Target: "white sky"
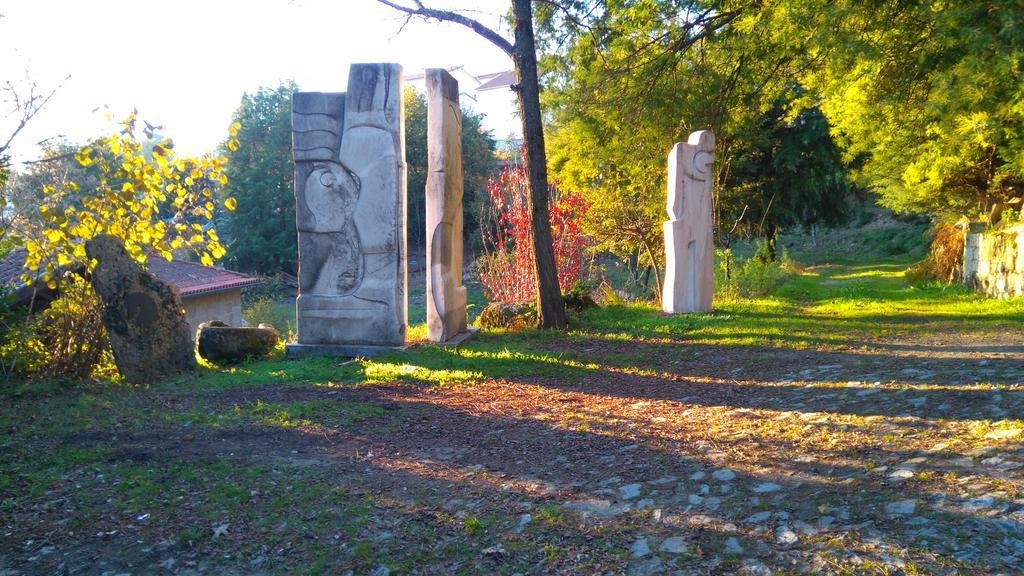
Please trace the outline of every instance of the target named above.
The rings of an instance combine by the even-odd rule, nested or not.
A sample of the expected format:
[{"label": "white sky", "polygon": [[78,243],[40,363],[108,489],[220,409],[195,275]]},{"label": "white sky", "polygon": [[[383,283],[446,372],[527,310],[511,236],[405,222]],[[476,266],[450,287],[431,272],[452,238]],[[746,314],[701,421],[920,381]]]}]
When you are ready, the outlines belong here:
[{"label": "white sky", "polygon": [[[164,127],[163,133],[174,140],[180,153],[197,154],[212,150],[225,137],[231,115],[243,94],[293,78],[304,91],[345,91],[349,64],[359,62],[400,62],[408,74],[429,67],[464,65],[475,74],[511,69],[511,62],[498,48],[459,25],[413,20],[399,33],[404,17],[373,0],[39,0],[0,0],[0,82],[33,80],[44,89],[64,83],[49,104],[12,145],[13,154],[21,160],[38,157],[37,141],[60,135],[75,143],[107,133],[106,112],[121,118],[137,107],[141,118]],[[428,6],[477,10],[473,16],[510,37],[502,17],[510,6],[508,0],[437,0]],[[6,134],[8,121],[0,116],[0,134]]]}]

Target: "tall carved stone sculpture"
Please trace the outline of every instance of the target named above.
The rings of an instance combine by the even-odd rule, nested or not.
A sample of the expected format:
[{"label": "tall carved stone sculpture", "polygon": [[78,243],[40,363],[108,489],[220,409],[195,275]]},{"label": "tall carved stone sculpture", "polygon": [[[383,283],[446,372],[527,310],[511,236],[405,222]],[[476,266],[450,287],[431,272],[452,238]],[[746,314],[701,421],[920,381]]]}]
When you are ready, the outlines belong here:
[{"label": "tall carved stone sculpture", "polygon": [[428,69],[425,74],[427,98],[428,171],[426,184],[427,276],[426,280],[428,337],[434,342],[447,341],[467,330],[466,289],[462,284],[463,270],[463,216],[462,121],[458,98],[458,82],[444,69]]},{"label": "tall carved stone sculpture", "polygon": [[299,294],[297,300],[298,343],[288,347],[289,355],[319,354],[362,355],[404,345],[407,325],[406,178],[401,66],[394,64],[352,64],[346,93],[296,93],[293,97],[293,147],[299,245]]},{"label": "tall carved stone sculpture", "polygon": [[668,183],[667,206],[669,219],[664,225],[666,257],[666,271],[662,298],[664,312],[669,313],[711,312],[714,288],[712,220],[712,181],[711,166],[714,160],[715,137],[711,131],[702,130],[690,134],[687,142],[676,144],[668,156]]}]

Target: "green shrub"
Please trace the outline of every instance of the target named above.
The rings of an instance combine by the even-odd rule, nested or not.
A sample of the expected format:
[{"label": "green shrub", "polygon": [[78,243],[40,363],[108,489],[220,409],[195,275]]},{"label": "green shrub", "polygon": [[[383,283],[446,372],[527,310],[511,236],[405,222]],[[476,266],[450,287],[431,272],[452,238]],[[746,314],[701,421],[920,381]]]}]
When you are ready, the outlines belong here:
[{"label": "green shrub", "polygon": [[784,283],[795,268],[787,253],[783,248],[781,256],[777,261],[764,260],[756,255],[740,262],[734,258],[731,250],[716,250],[715,284],[717,297],[725,299],[752,298],[767,296]]},{"label": "green shrub", "polygon": [[243,311],[242,316],[246,323],[252,326],[256,326],[260,324],[270,324],[287,340],[291,340],[291,335],[295,333],[296,328],[294,304],[278,302],[269,297],[262,297],[251,301]]},{"label": "green shrub", "polygon": [[11,316],[0,347],[0,357],[5,373],[27,378],[83,380],[87,378],[111,378],[117,375],[107,334],[101,318],[101,303],[88,281],[75,274],[67,274],[59,282],[60,297],[53,301],[46,309],[28,317]]},{"label": "green shrub", "polygon": [[762,297],[768,295],[784,283],[789,274],[783,269],[782,262],[763,261],[757,258],[752,258],[745,261],[739,268],[736,277],[739,295],[743,297]]},{"label": "green shrub", "polygon": [[577,280],[572,286],[569,291],[563,294],[563,299],[566,309],[571,311],[578,312],[597,306],[595,299],[593,298],[591,289],[586,283],[581,280]]}]

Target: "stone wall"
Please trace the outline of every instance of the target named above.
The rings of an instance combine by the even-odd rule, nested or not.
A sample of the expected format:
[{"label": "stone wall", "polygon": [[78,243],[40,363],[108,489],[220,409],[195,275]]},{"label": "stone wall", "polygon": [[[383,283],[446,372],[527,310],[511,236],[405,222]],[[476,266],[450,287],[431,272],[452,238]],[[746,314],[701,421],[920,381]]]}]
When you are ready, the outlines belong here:
[{"label": "stone wall", "polygon": [[213,320],[219,320],[231,326],[242,326],[242,318],[241,293],[240,289],[198,295],[182,298],[186,311],[186,320],[189,326],[191,335],[194,339],[196,331],[201,323]]},{"label": "stone wall", "polygon": [[970,225],[966,235],[965,246],[963,281],[965,285],[999,298],[1024,296],[1024,223],[987,230],[984,225],[975,223]]}]

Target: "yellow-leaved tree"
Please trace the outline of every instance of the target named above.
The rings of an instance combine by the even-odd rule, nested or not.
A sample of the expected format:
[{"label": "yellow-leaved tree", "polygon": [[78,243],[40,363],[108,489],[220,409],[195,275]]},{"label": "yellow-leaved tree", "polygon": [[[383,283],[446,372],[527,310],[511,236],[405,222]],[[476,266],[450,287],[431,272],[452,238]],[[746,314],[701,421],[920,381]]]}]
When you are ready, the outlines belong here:
[{"label": "yellow-leaved tree", "polygon": [[[236,202],[217,193],[228,180],[224,173],[226,158],[206,155],[197,158],[177,157],[172,143],[157,136],[153,127],[133,114],[121,121],[118,132],[40,162],[45,176],[41,195],[31,197],[31,202],[38,205],[31,216],[0,232],[27,250],[23,280],[26,284],[43,283],[58,291],[59,297],[43,314],[27,314],[24,322],[6,325],[0,345],[0,370],[9,375],[71,378],[106,377],[116,373],[100,316],[98,298],[84,277],[97,263],[86,256],[85,241],[105,233],[122,241],[127,252],[145,268],[151,254],[170,259],[177,250],[193,252],[205,266],[226,255],[213,223],[219,205],[231,212]],[[230,150],[238,147],[234,138],[239,126],[231,126]]]},{"label": "yellow-leaved tree", "polygon": [[[122,240],[128,253],[145,267],[148,256],[155,254],[170,260],[175,250],[184,249],[195,253],[204,265],[211,265],[226,252],[212,224],[218,202],[229,211],[235,208],[235,199],[229,198],[219,201],[214,191],[228,181],[223,171],[226,158],[208,155],[197,158],[177,157],[170,141],[141,142],[137,135],[137,117],[134,113],[121,122],[119,132],[79,149],[75,154],[76,162],[94,174],[94,183],[87,191],[70,178],[45,187],[39,210],[40,217],[31,229],[23,231],[21,240],[28,253],[25,266],[28,271],[22,278],[28,284],[40,278],[54,287],[59,271],[84,267],[89,271],[94,265],[86,255],[84,245],[87,240],[104,233]],[[152,139],[152,130],[147,123],[145,133]],[[233,125],[230,133],[235,134],[239,126]]]}]

